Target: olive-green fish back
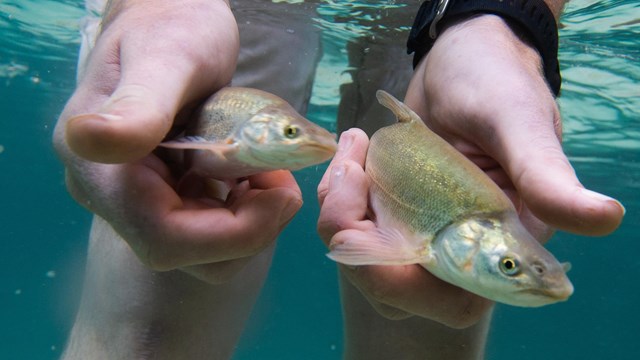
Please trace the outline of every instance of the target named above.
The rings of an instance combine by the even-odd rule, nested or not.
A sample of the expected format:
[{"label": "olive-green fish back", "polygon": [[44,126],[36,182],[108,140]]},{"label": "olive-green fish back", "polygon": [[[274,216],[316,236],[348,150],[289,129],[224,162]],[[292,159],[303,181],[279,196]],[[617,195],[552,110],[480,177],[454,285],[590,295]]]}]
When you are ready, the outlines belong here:
[{"label": "olive-green fish back", "polygon": [[[378,130],[371,138],[366,163],[366,170],[372,181],[373,190],[389,212],[386,216],[392,217],[421,233],[432,236],[445,226],[463,217],[472,214],[501,212],[513,208],[511,202],[501,190],[486,174],[449,144],[425,126],[416,114],[411,111],[411,120],[407,121],[406,112],[401,113],[401,122]],[[400,106],[407,107],[399,102]]]},{"label": "olive-green fish back", "polygon": [[221,141],[228,137],[238,125],[248,120],[258,112],[263,109],[269,106],[289,106],[287,103],[269,93],[255,89],[234,87],[222,88],[213,98],[207,101],[203,106],[202,116],[208,117],[197,122],[197,128],[193,129],[190,133],[196,134],[210,141]]}]

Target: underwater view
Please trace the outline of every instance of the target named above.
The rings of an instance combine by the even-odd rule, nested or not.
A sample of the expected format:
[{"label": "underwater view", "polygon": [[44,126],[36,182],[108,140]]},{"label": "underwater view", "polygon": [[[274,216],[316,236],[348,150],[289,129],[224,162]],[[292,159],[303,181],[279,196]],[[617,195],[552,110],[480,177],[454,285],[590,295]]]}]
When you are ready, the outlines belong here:
[{"label": "underwater view", "polygon": [[[569,276],[576,290],[568,301],[539,308],[520,308],[499,304],[495,306],[485,359],[603,359],[630,360],[640,358],[640,187],[640,3],[636,0],[571,0],[561,18],[559,55],[563,81],[559,102],[564,128],[563,146],[582,183],[588,188],[620,200],[627,210],[621,228],[606,237],[586,237],[558,231],[546,246],[559,260],[573,264]],[[0,360],[37,360],[61,357],[80,302],[91,214],[74,202],[65,187],[63,167],[52,148],[52,135],[56,121],[75,86],[78,52],[80,45],[79,24],[86,11],[82,0],[0,0],[0,231]],[[336,264],[325,256],[328,251],[315,231],[319,212],[316,190],[327,163],[294,172],[305,199],[303,208],[280,236],[270,273],[233,358],[237,360],[264,359],[341,359],[343,348],[343,328]],[[377,6],[402,7],[394,1],[326,1],[320,1],[314,21],[322,32],[322,53],[306,118],[336,133],[340,85],[351,81],[346,47],[369,32]],[[410,23],[399,30],[408,31]]]}]

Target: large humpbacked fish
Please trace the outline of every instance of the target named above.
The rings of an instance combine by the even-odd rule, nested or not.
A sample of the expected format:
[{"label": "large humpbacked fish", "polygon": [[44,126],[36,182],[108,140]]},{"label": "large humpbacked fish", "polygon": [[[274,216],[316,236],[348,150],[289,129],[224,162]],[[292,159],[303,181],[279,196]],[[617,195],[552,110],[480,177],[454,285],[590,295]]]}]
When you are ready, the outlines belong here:
[{"label": "large humpbacked fish", "polygon": [[518,306],[539,306],[565,300],[573,293],[573,287],[566,275],[568,264],[562,264],[530,235],[522,225],[512,204],[498,186],[481,170],[449,144],[431,131],[411,109],[385,92],[379,90],[377,95],[380,102],[395,113],[399,123],[378,130],[371,139],[364,168],[371,180],[370,203],[378,229],[374,232],[350,237],[334,236],[329,257],[341,263],[352,265],[382,264],[393,265],[418,263],[436,276],[450,283],[492,300]]},{"label": "large humpbacked fish", "polygon": [[295,170],[323,162],[332,157],[337,148],[335,135],[301,116],[284,100],[270,93],[256,89],[236,87],[225,87],[215,93],[204,103],[195,120],[187,131],[186,137],[162,143],[162,147],[194,150],[191,156],[191,170],[204,177],[225,180],[239,178],[262,172],[280,169]]}]

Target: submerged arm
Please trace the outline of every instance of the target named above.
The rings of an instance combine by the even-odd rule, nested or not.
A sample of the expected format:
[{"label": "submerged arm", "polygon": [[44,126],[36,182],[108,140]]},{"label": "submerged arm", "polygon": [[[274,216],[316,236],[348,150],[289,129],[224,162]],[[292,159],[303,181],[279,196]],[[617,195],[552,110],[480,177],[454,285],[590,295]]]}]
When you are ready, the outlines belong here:
[{"label": "submerged arm", "polygon": [[[481,15],[453,23],[441,34],[432,50],[417,67],[408,89],[405,102],[435,131],[487,172],[512,198],[529,230],[542,242],[548,239],[553,229],[532,215],[531,211],[551,225],[586,234],[610,233],[619,223],[624,211],[615,200],[591,192],[581,187],[560,146],[560,118],[558,108],[541,72],[541,61],[536,49],[522,40],[503,19],[493,15]],[[491,302],[429,278],[420,267],[341,266],[342,297],[345,315],[346,359],[386,358],[482,359],[492,306]],[[341,139],[339,151],[318,188],[318,194],[322,208],[318,226],[321,237],[328,243],[338,231],[367,231],[376,226],[367,215],[367,181],[362,169],[367,139],[346,132]],[[566,1],[547,1],[557,20]]]},{"label": "submerged arm", "polygon": [[227,3],[219,0],[172,1],[114,0],[74,92],[58,121],[54,137],[55,147],[66,168],[67,189],[80,204],[96,214],[91,235],[83,300],[65,354],[68,359],[109,359],[128,358],[189,359],[229,357],[267,272],[275,238],[301,205],[300,191],[290,172],[275,172],[253,176],[233,187],[229,198],[213,198],[197,187],[186,189],[178,186],[180,163],[152,152],[173,125],[183,126],[189,112],[202,99],[229,83],[235,69],[239,44],[237,25]]}]

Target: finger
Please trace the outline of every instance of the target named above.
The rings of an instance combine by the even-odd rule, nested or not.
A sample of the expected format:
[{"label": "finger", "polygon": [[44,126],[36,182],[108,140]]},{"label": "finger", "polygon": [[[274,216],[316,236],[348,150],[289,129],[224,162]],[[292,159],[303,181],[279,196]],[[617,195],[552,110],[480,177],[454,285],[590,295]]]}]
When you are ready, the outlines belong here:
[{"label": "finger", "polygon": [[239,183],[234,187],[233,187],[228,195],[226,202],[231,209],[235,209],[234,204],[248,191],[252,189],[260,189],[265,190],[275,188],[287,188],[297,193],[301,199],[303,197],[300,189],[291,172],[284,170],[277,170],[275,171],[258,174],[251,176],[246,180]]},{"label": "finger", "polygon": [[411,265],[407,266],[372,266],[342,267],[343,273],[362,293],[370,302],[386,305],[375,307],[379,310],[383,310],[382,315],[389,314],[394,317],[401,312],[385,310],[386,306],[393,309],[398,309],[404,312],[433,320],[454,328],[463,328],[471,325],[479,320],[492,306],[493,302],[452,285],[437,278],[418,265]]},{"label": "finger", "polygon": [[342,230],[347,229],[365,230],[374,226],[372,222],[366,219],[368,202],[369,180],[360,164],[350,160],[343,160],[341,163],[333,165],[330,170],[330,175],[328,181],[328,190],[321,208],[318,223],[318,232],[320,236],[327,245],[334,234]]},{"label": "finger", "polygon": [[[615,230],[620,225],[625,209],[617,200],[584,188],[576,176],[575,172],[564,153],[553,126],[551,114],[538,114],[531,115],[541,120],[525,122],[529,114],[508,117],[509,125],[502,128],[505,133],[497,135],[502,141],[493,152],[508,173],[524,202],[539,219],[555,227],[575,233],[594,236],[607,234]],[[532,139],[532,133],[537,135]]]},{"label": "finger", "polygon": [[117,84],[106,84],[105,77],[114,76],[114,69],[108,75],[104,74],[103,63],[92,62],[89,66],[78,91],[107,91],[95,88],[101,86],[114,87],[107,100],[94,112],[74,116],[67,121],[67,141],[74,152],[89,160],[105,163],[121,163],[137,160],[148,154],[156,147],[169,131],[178,109],[186,103],[204,95],[208,92],[225,84],[214,76],[206,77],[197,75],[198,68],[192,59],[175,51],[167,52],[165,42],[159,41],[149,44],[141,43],[141,36],[129,36],[124,39],[119,50],[120,59],[108,53],[108,49],[96,48],[93,58],[119,61],[119,79]]},{"label": "finger", "polygon": [[300,208],[302,203],[299,193],[285,188],[253,191],[246,194],[234,204],[234,209],[219,208],[204,210],[180,210],[172,212],[165,220],[167,224],[165,230],[168,235],[165,242],[157,244],[155,258],[160,260],[163,266],[170,268],[181,266],[216,262],[235,259],[255,255],[272,243],[280,232]]},{"label": "finger", "polygon": [[330,163],[327,170],[323,176],[317,190],[319,203],[321,207],[329,190],[330,176],[332,169],[335,165],[343,163],[345,160],[349,159],[360,165],[363,169],[364,167],[368,145],[368,138],[365,132],[356,128],[352,128],[342,133],[338,143],[338,150]]},{"label": "finger", "polygon": [[268,189],[272,188],[283,187],[288,188],[294,191],[301,193],[301,191],[294,177],[290,171],[282,170],[278,170],[269,172],[257,174],[249,177],[249,181],[252,188],[261,189]]},{"label": "finger", "polygon": [[546,243],[550,240],[554,233],[555,229],[544,222],[534,215],[528,207],[524,206],[520,209],[519,216],[522,223],[530,234],[538,241],[542,244]]},{"label": "finger", "polygon": [[211,207],[211,202],[204,202],[196,198],[180,198],[170,186],[152,169],[140,163],[122,165],[118,177],[121,185],[110,194],[109,209],[103,210],[112,220],[112,224],[129,244],[143,262],[155,270],[167,270],[179,267],[237,259],[256,254],[273,242],[278,234],[292,218],[302,205],[302,200],[299,192],[285,187],[264,190],[252,189],[239,196],[230,207]]}]

